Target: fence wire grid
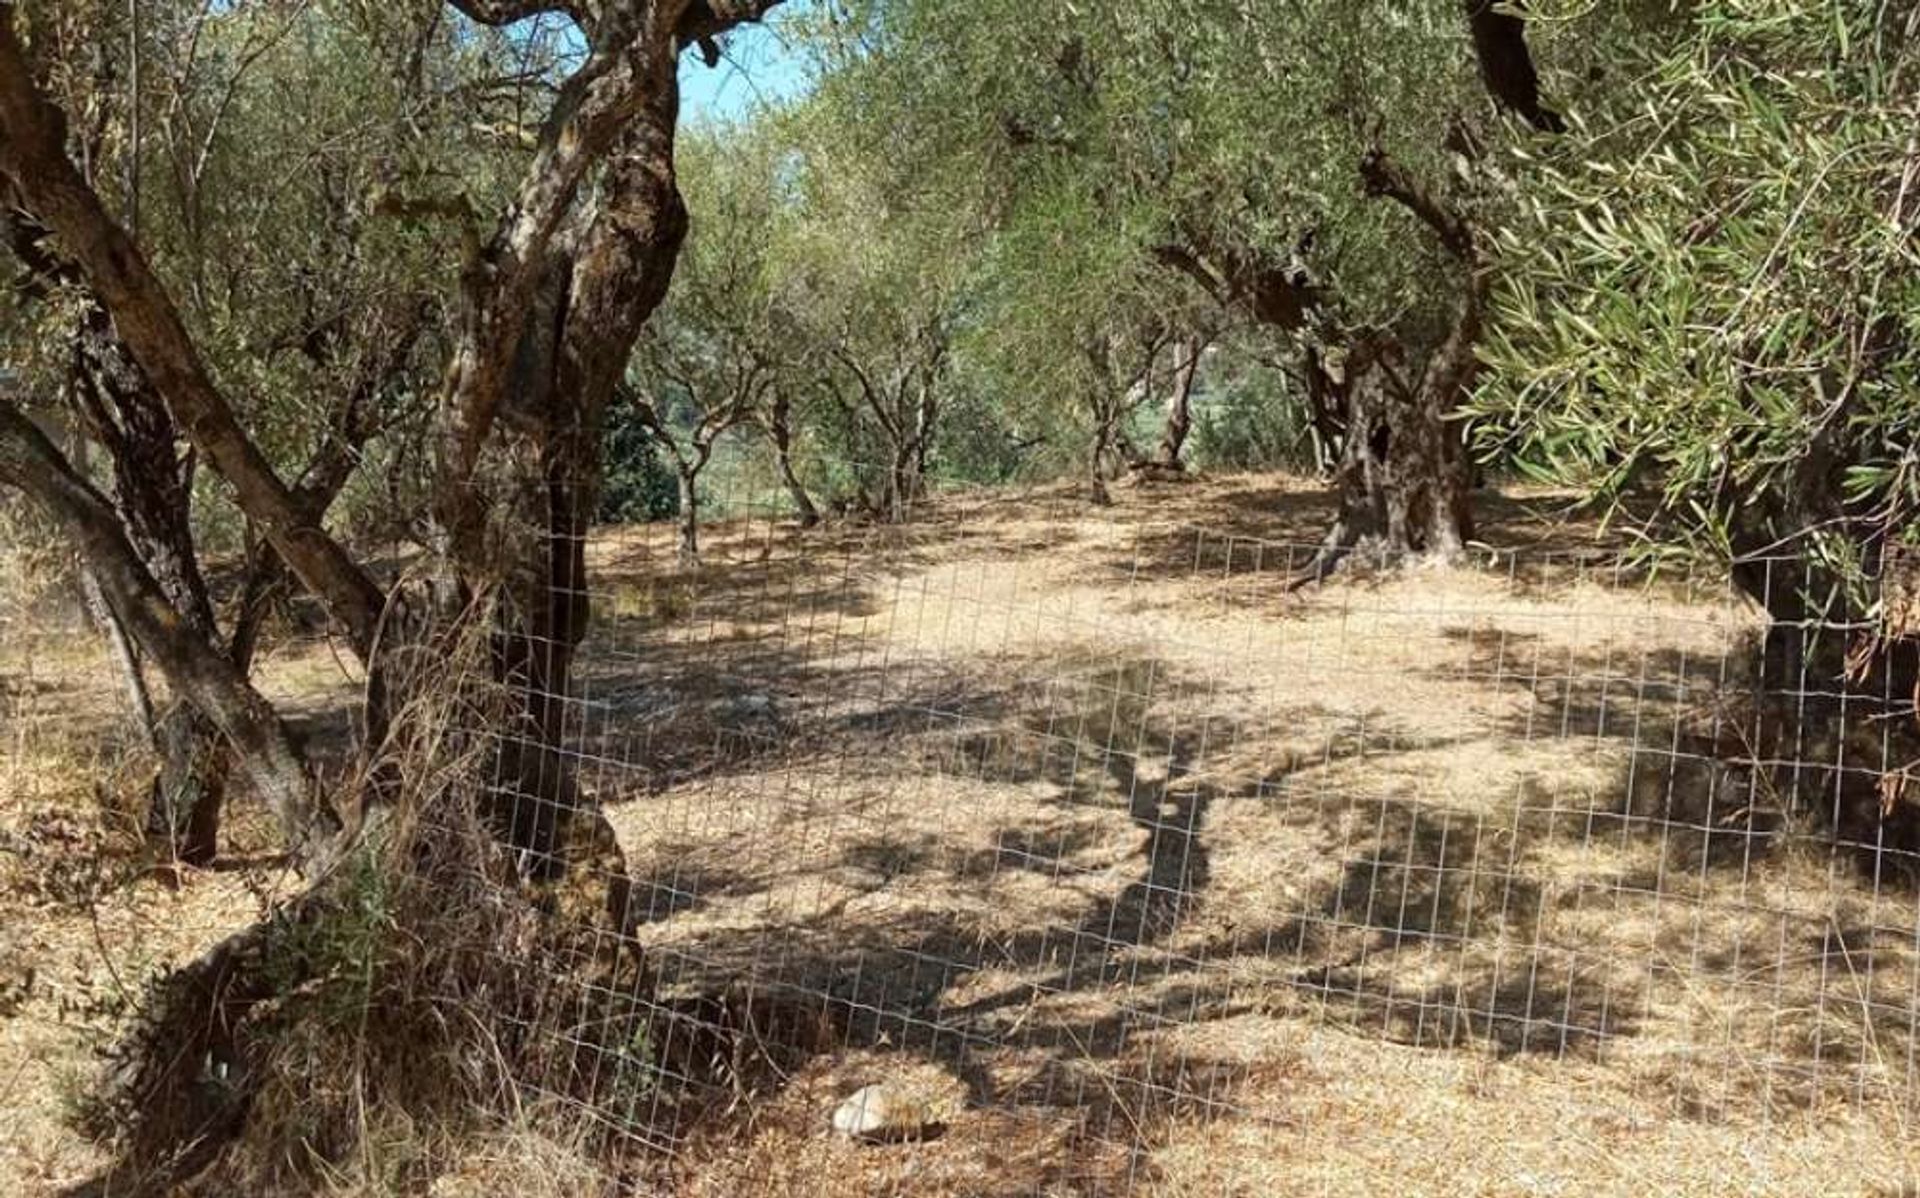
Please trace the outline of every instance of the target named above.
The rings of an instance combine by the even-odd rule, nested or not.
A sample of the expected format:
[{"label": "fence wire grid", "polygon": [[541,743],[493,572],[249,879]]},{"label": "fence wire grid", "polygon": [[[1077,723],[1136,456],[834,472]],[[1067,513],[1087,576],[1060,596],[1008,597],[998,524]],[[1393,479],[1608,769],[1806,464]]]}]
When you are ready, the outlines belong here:
[{"label": "fence wire grid", "polygon": [[[1594,548],[1480,549],[1454,569],[1366,570],[1297,586],[1317,544],[1282,516],[1305,497],[1246,486],[1197,504],[1181,484],[1103,510],[1063,490],[942,494],[902,525],[844,519],[803,531],[775,498],[723,492],[708,502],[697,564],[681,556],[673,523],[600,527],[587,541],[593,628],[577,669],[569,743],[586,793],[618,831],[632,885],[627,936],[646,964],[644,981],[577,983],[582,1022],[617,997],[652,1016],[616,1038],[581,1035],[593,1084],[555,1077],[544,1089],[623,1139],[670,1154],[690,1142],[704,1114],[805,1089],[814,1132],[853,1084],[921,1078],[920,1123],[979,1122],[1008,1147],[1038,1135],[1058,1170],[1097,1167],[1120,1193],[1146,1169],[1143,1146],[1221,1123],[1284,1134],[1315,1118],[1303,1078],[1399,1079],[1518,1067],[1513,1098],[1537,1112],[1613,1106],[1759,1126],[1836,1108],[1873,1109],[1904,1128],[1915,1110],[1920,998],[1920,865],[1880,798],[1913,697],[1761,670],[1764,617],[1714,570],[1649,572]],[[1802,586],[1795,561],[1756,563],[1772,586]],[[1767,711],[1799,712],[1791,735],[1767,734]],[[1839,620],[1803,635],[1850,637]]]}]

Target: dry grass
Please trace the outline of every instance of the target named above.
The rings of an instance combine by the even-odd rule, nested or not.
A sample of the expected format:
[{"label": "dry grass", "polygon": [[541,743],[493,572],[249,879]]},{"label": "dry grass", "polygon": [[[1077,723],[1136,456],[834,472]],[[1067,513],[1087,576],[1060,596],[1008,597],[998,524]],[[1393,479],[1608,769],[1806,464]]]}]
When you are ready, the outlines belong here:
[{"label": "dry grass", "polygon": [[[1288,1195],[1897,1194],[1920,1178],[1914,1115],[1920,900],[1905,884],[1872,884],[1815,839],[1732,836],[1715,809],[1647,807],[1642,779],[1672,763],[1755,624],[1722,590],[1673,578],[1645,587],[1570,555],[1598,542],[1539,495],[1489,505],[1488,540],[1529,550],[1473,569],[1347,578],[1295,593],[1283,584],[1326,516],[1318,499],[1287,479],[1243,478],[1123,492],[1115,510],[1093,511],[1062,494],[954,497],[910,528],[793,529],[745,519],[708,530],[704,568],[679,573],[667,530],[629,530],[595,540],[597,634],[581,731],[586,780],[608,804],[639,886],[642,940],[671,1002],[743,985],[830,1017],[838,1044],[711,1108],[645,1096],[620,1116],[679,1153],[589,1166],[589,1119],[552,1106],[484,1132],[387,1122],[368,1138],[386,1154],[334,1188],[368,1194],[414,1155],[466,1158],[431,1193],[774,1195]],[[29,906],[8,874],[3,937],[38,974],[77,988],[190,951],[255,909],[243,873],[198,878],[176,893],[146,882],[81,907]],[[0,1013],[0,1192],[38,1192],[88,1166],[85,1147],[56,1133],[58,1073],[75,1065],[96,1024],[66,1020],[42,981],[22,1008]],[[48,714],[81,707],[64,691],[7,712],[10,745],[0,827],[66,805],[97,826],[94,781],[120,758]],[[939,1134],[917,1143],[856,1147],[826,1130],[835,1103],[861,1084],[904,1074],[954,1088]],[[273,683],[323,721],[350,690],[322,650],[276,658]],[[34,668],[112,715],[99,663],[78,656]],[[79,840],[47,858],[71,864],[97,847]],[[1674,774],[1667,793],[1697,788],[1699,772]]]},{"label": "dry grass", "polygon": [[[262,913],[295,882],[271,851],[271,821],[239,806],[229,829],[229,856],[218,871],[178,879],[147,874],[140,859],[137,796],[147,766],[122,721],[111,666],[103,648],[72,625],[45,618],[0,650],[0,1194],[50,1194],[80,1181],[104,1162],[96,1148],[73,1128],[98,1068],[92,1052],[122,1026],[150,979],[195,956]],[[295,654],[281,655],[311,677],[322,667]],[[269,686],[282,686],[277,666],[268,666]]]},{"label": "dry grass", "polygon": [[1116,512],[1093,512],[1059,495],[957,499],[911,530],[844,529],[795,547],[778,527],[746,522],[713,531],[703,570],[662,583],[665,539],[631,533],[596,545],[607,589],[684,587],[676,606],[613,605],[597,680],[597,772],[655,917],[641,930],[669,982],[693,993],[743,975],[837,1011],[852,1051],[886,1050],[968,1072],[973,1099],[939,1146],[862,1151],[820,1139],[831,1100],[856,1084],[832,1059],[803,1074],[716,1163],[723,1193],[748,1171],[774,1178],[766,1192],[925,1193],[1878,1193],[1920,1176],[1913,1139],[1917,898],[1903,886],[1870,884],[1818,839],[1744,837],[1697,795],[1662,809],[1660,792],[1703,790],[1711,775],[1684,749],[1758,624],[1724,589],[1673,577],[1647,584],[1598,563],[1592,529],[1553,520],[1542,502],[1499,505],[1489,536],[1533,549],[1466,569],[1351,578],[1293,593],[1284,583],[1308,550],[1244,533],[1310,509],[1287,484],[1249,479],[1129,495]]}]

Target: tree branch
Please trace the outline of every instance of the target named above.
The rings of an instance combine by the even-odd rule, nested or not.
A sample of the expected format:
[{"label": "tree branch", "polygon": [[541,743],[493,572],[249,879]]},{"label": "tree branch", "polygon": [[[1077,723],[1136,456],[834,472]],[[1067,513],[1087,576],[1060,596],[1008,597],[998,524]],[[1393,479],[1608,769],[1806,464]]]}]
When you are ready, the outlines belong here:
[{"label": "tree branch", "polygon": [[1230,305],[1234,298],[1228,281],[1186,247],[1170,243],[1154,246],[1150,252],[1153,258],[1162,265],[1185,274],[1194,280],[1213,298],[1224,306]]},{"label": "tree branch", "polygon": [[126,539],[110,502],[76,474],[45,434],[8,401],[0,397],[0,484],[15,487],[33,498],[68,535],[116,617],[159,666],[171,686],[211,720],[231,744],[294,847],[303,853],[339,830],[340,821],[329,805],[315,797],[304,759],[276,712],[227,658],[187,624],[167,600]]},{"label": "tree branch", "polygon": [[[679,49],[697,43],[711,43],[714,38],[742,24],[760,21],[784,0],[692,0],[682,14],[676,29],[676,38]],[[717,55],[706,60],[709,66],[717,65]],[[707,52],[703,44],[703,55]]]},{"label": "tree branch", "polygon": [[[484,446],[511,387],[513,367],[555,240],[589,171],[613,155],[604,207],[594,214],[570,260],[577,266],[564,322],[568,342],[560,357],[591,394],[606,394],[631,348],[633,335],[664,289],[686,220],[672,181],[672,139],[678,101],[673,21],[685,14],[675,5],[610,5],[595,23],[593,52],[584,66],[567,78],[539,135],[539,147],[491,241],[471,265],[463,281],[466,308],[442,400],[436,509],[456,556],[475,559],[481,554],[471,484]],[[604,317],[619,335],[574,336]],[[612,301],[631,299],[631,313],[618,312]],[[664,264],[642,260],[663,254]]]},{"label": "tree branch", "polygon": [[0,172],[9,176],[30,210],[56,233],[86,275],[97,296],[112,315],[117,332],[195,446],[233,488],[237,502],[260,527],[292,569],[347,629],[357,652],[370,654],[383,605],[382,593],[344,550],[306,515],[259,448],[242,429],[226,399],[213,384],[169,295],[135,244],[105,210],[97,194],[82,179],[64,150],[64,116],[36,90],[10,20],[0,18]]},{"label": "tree branch", "polygon": [[[1256,255],[1215,246],[1197,250],[1179,242],[1156,245],[1151,252],[1158,263],[1189,275],[1224,307],[1243,306],[1262,324],[1294,331],[1306,326],[1310,314],[1324,302],[1323,292],[1299,266],[1277,264]],[[1202,252],[1223,264],[1218,269],[1203,258]],[[1183,236],[1192,241],[1197,235],[1190,229]],[[1310,244],[1310,234],[1301,243]]]},{"label": "tree branch", "polygon": [[1367,195],[1388,197],[1406,208],[1436,233],[1444,246],[1457,258],[1471,265],[1478,263],[1478,247],[1472,226],[1452,205],[1434,194],[1382,149],[1375,145],[1362,157],[1360,172]]},{"label": "tree branch", "polygon": [[577,5],[566,0],[447,0],[451,6],[475,22],[494,27],[509,25],[534,16],[553,13],[565,15],[579,23],[583,18],[583,14]]}]

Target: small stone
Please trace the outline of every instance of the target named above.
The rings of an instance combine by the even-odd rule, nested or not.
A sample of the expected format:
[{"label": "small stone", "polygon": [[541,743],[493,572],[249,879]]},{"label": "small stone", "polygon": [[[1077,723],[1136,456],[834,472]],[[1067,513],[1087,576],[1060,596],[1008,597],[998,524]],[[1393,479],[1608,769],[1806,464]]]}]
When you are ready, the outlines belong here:
[{"label": "small stone", "polygon": [[885,1084],[874,1084],[863,1087],[844,1100],[833,1115],[834,1130],[848,1138],[869,1141],[887,1141],[917,1138],[928,1130],[928,1111],[925,1104],[902,1095]]},{"label": "small stone", "polygon": [[779,723],[780,717],[773,697],[763,693],[747,693],[720,700],[719,707],[723,717],[738,722]]}]

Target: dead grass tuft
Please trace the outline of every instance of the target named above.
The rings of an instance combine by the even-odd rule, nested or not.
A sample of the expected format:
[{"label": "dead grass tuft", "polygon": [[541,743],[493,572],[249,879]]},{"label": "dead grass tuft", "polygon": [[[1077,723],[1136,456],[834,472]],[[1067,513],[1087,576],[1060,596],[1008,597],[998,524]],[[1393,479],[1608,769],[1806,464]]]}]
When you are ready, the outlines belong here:
[{"label": "dead grass tuft", "polygon": [[[562,892],[526,885],[482,820],[481,791],[492,746],[468,731],[496,726],[499,695],[488,686],[484,629],[423,654],[421,676],[398,679],[397,691],[408,696],[384,751],[350,787],[378,803],[362,809],[360,835],[351,852],[313,887],[182,968],[158,976],[141,1002],[136,1027],[111,1053],[108,1077],[83,1121],[118,1162],[103,1176],[104,1193],[191,1180],[196,1193],[213,1195],[321,1191],[391,1193],[417,1190],[448,1169],[471,1135],[494,1135],[501,1126],[540,1130],[520,1102],[527,1087],[592,1103],[630,1101],[600,1082],[601,1065],[645,1042],[645,991],[595,951],[595,926],[575,918]],[[374,789],[372,779],[398,779],[395,790]],[[590,986],[606,999],[581,1001]]]}]

